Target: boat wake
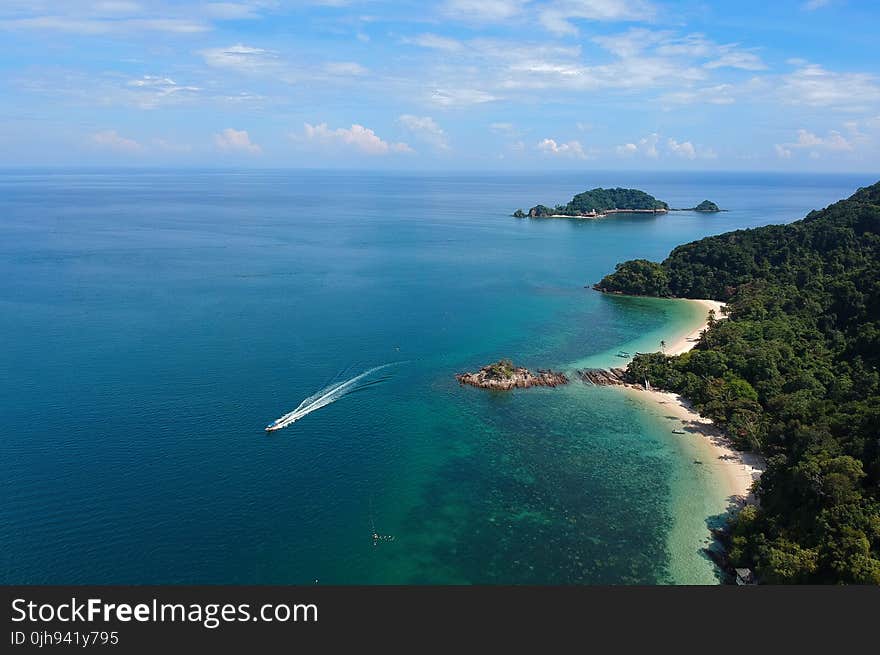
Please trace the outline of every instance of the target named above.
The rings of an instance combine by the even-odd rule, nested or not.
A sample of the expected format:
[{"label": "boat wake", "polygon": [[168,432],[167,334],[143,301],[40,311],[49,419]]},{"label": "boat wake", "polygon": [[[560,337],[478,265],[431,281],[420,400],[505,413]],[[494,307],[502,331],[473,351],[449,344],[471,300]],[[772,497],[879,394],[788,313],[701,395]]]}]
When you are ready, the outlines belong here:
[{"label": "boat wake", "polygon": [[275,420],[265,428],[267,432],[279,430],[288,426],[312,412],[336,401],[348,394],[366,389],[387,379],[387,377],[378,379],[367,380],[368,377],[377,372],[399,363],[393,362],[368,369],[356,376],[342,382],[334,382],[302,401],[297,408]]}]

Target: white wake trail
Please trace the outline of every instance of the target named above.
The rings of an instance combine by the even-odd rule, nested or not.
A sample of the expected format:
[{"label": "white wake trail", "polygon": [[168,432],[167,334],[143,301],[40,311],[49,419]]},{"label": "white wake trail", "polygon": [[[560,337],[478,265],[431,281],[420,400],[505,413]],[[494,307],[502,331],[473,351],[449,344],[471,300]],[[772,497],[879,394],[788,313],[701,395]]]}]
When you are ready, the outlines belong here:
[{"label": "white wake trail", "polygon": [[308,414],[336,401],[348,393],[357,389],[357,383],[375,372],[394,365],[399,362],[394,362],[371,368],[348,380],[338,383],[334,383],[303,400],[297,408],[277,419],[266,428],[267,432],[284,428]]}]

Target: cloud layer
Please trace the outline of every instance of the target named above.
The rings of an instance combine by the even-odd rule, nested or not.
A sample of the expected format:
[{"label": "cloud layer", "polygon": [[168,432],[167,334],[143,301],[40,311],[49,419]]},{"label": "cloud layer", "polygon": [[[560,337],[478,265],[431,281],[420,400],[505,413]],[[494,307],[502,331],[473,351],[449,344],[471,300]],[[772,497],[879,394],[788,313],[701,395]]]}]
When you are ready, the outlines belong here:
[{"label": "cloud layer", "polygon": [[[373,4],[357,0],[209,0],[187,3],[158,0],[7,0],[0,4],[0,32],[13,59],[0,73],[4,89],[0,104],[14,120],[0,127],[3,142],[74,143],[92,157],[128,154],[175,162],[177,157],[210,162],[218,151],[265,164],[308,165],[324,158],[340,163],[354,153],[370,165],[394,165],[396,155],[409,153],[408,165],[504,165],[595,166],[598,159],[618,166],[741,167],[746,163],[780,168],[801,166],[817,160],[849,170],[880,167],[880,140],[875,120],[880,114],[880,73],[868,58],[872,18],[880,19],[880,7],[855,9],[852,2],[803,2],[774,9],[754,6],[747,15],[731,3],[712,4],[699,11],[661,0],[441,0],[417,5],[396,0]],[[4,156],[12,163],[39,150],[23,147]],[[288,140],[291,125],[304,125]]]},{"label": "cloud layer", "polygon": [[214,135],[214,143],[219,150],[227,152],[253,154],[259,154],[263,151],[260,146],[252,142],[248,133],[246,130],[237,130],[233,128],[227,128]]},{"label": "cloud layer", "polygon": [[387,155],[395,153],[408,153],[413,151],[411,147],[405,143],[400,142],[392,143],[381,139],[373,130],[358,124],[354,124],[349,128],[340,128],[332,129],[325,123],[314,125],[305,122],[302,136],[302,140],[309,144],[323,148],[334,149],[340,148],[353,150],[366,155]]}]

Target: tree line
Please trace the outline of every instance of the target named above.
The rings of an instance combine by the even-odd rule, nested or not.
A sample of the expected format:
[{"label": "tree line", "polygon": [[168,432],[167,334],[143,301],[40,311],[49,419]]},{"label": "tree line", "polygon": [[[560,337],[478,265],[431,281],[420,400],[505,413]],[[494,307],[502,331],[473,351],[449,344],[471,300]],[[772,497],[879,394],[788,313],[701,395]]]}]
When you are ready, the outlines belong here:
[{"label": "tree line", "polygon": [[594,286],[601,291],[656,296],[725,300],[729,321],[712,321],[693,351],[672,358],[659,353],[637,356],[627,369],[629,377],[683,394],[703,414],[723,427],[739,447],[757,450],[766,456],[768,467],[757,485],[758,506],[749,506],[732,519],[731,562],[753,568],[761,581],[769,583],[880,583],[880,270],[880,182],[795,223],[735,231],[679,246],[661,263],[639,260],[625,262]]}]

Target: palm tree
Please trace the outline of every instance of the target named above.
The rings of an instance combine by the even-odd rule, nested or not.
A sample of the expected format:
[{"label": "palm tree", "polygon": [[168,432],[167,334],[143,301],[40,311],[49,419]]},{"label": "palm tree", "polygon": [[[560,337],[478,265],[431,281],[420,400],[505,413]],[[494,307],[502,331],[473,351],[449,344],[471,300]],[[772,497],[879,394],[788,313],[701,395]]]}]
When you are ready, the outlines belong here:
[{"label": "palm tree", "polygon": [[663,352],[665,353],[666,344],[665,340],[661,340],[660,344],[661,346],[661,352]]}]

